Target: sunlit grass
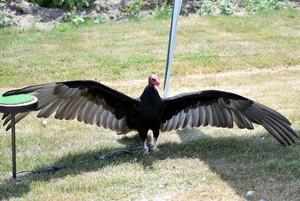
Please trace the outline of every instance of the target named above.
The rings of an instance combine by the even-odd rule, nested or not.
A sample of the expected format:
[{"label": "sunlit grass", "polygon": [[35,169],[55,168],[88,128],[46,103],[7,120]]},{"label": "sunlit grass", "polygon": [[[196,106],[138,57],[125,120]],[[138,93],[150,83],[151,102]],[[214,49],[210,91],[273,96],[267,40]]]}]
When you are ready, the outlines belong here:
[{"label": "sunlit grass", "polygon": [[[10,133],[0,129],[0,199],[19,200],[225,200],[298,200],[300,196],[300,161],[299,138],[292,147],[283,147],[259,125],[255,130],[222,129],[212,128],[186,129],[176,132],[162,133],[159,138],[160,152],[147,155],[139,154],[117,156],[97,161],[70,166],[60,170],[34,176],[26,173],[18,176],[17,180],[9,180],[11,169],[11,144]],[[300,94],[299,11],[286,11],[273,14],[265,13],[241,17],[234,16],[226,17],[222,16],[196,19],[192,18],[180,18],[169,96],[185,92],[212,89],[234,92],[266,105],[280,112],[293,123],[293,127],[299,134],[300,128],[300,111],[299,100]],[[157,73],[163,79],[169,33],[169,20],[149,20],[134,22],[123,22],[90,26],[74,27],[70,26],[63,32],[56,29],[31,32],[8,29],[0,29],[0,94],[13,88],[49,82],[73,79],[94,79],[134,97],[139,96],[145,86],[148,74]],[[101,155],[116,149],[127,149],[142,145],[136,133],[120,136],[110,131],[74,121],[58,121],[51,116],[44,125],[34,112],[17,125],[17,170],[40,170],[93,158],[93,154]],[[245,194],[250,190],[256,191],[252,197]]]},{"label": "sunlit grass", "polygon": [[[30,78],[28,84],[74,79],[88,79],[111,80],[130,78],[135,79],[140,79],[151,73],[164,74],[168,44],[170,20],[149,20],[133,21],[76,27],[70,26],[63,32],[56,28],[49,30],[25,31],[21,32],[7,29],[1,29],[1,71],[1,86],[21,86],[25,81],[21,83],[15,78],[20,74]],[[272,14],[261,13],[242,17],[234,16],[223,16],[204,18],[181,18],[179,22],[173,69],[174,75],[186,75],[191,74],[230,71],[239,69],[258,68],[266,68],[283,65],[290,66],[298,64],[299,58],[299,11],[290,10]]]}]

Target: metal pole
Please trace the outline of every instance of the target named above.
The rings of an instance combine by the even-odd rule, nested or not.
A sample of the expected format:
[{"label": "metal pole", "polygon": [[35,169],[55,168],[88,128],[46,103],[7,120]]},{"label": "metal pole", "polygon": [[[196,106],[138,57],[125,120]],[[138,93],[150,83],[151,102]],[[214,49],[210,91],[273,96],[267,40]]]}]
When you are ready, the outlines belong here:
[{"label": "metal pole", "polygon": [[166,69],[165,73],[164,88],[164,97],[167,97],[169,85],[170,75],[172,67],[172,62],[174,50],[176,35],[178,20],[182,3],[182,0],[174,0],[173,3],[173,10],[171,24],[169,40],[168,52]]},{"label": "metal pole", "polygon": [[12,135],[11,137],[12,141],[12,177],[15,178],[16,178],[16,149],[15,134],[15,113],[11,113],[11,121],[12,125],[11,129]]}]

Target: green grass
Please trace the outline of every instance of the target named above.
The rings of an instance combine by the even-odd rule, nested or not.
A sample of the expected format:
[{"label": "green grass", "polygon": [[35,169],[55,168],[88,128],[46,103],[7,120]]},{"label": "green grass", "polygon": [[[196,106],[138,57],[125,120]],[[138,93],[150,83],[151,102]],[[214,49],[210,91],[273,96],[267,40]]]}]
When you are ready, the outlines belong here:
[{"label": "green grass", "polygon": [[[292,147],[283,147],[259,125],[255,130],[222,129],[212,128],[186,129],[176,132],[162,133],[159,138],[160,152],[147,155],[139,154],[117,156],[97,161],[70,166],[60,170],[34,176],[27,173],[19,174],[16,180],[9,179],[11,171],[11,144],[10,133],[0,129],[0,199],[9,200],[248,200],[298,200],[300,196],[300,159],[299,138]],[[295,10],[270,13],[259,13],[243,17],[233,16],[222,16],[203,18],[180,18],[169,95],[207,89],[214,89],[234,92],[266,105],[280,112],[292,122],[295,130],[300,133],[300,108],[299,104],[300,90],[299,42],[300,12]],[[19,30],[7,28],[0,29],[0,93],[14,88],[49,82],[74,79],[95,79],[134,97],[140,96],[150,73],[157,73],[163,79],[166,62],[170,20],[162,20],[144,19],[146,20],[79,26],[68,25],[64,32],[56,28],[49,30]],[[40,170],[93,158],[93,154],[103,155],[114,149],[127,149],[142,145],[135,132],[121,137],[110,131],[74,121],[58,121],[51,116],[44,125],[34,112],[17,125],[17,170]],[[245,194],[251,190],[256,191],[251,197]]]},{"label": "green grass", "polygon": [[[0,74],[2,78],[0,82],[1,86],[18,86],[58,80],[81,79],[79,78],[106,80],[126,79],[129,77],[133,79],[141,79],[153,72],[163,76],[168,45],[169,28],[170,20],[148,20],[122,22],[111,24],[88,25],[76,26],[69,25],[66,31],[61,31],[57,28],[50,30],[28,30],[22,31],[10,29],[1,29],[1,51]],[[222,16],[196,19],[184,18],[180,20],[175,52],[173,72],[177,75],[228,71],[240,69],[261,68],[285,65],[289,66],[298,64],[299,58],[299,11],[290,10],[273,13],[260,13],[243,17],[231,16]],[[31,82],[22,83],[15,79],[20,73],[25,76],[38,75],[34,80],[28,78]]]}]

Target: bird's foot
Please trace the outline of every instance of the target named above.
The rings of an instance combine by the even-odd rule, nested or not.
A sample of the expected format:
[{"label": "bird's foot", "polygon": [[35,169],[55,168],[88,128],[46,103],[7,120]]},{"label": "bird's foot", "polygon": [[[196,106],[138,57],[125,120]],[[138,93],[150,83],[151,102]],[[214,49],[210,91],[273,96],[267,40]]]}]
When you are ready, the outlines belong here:
[{"label": "bird's foot", "polygon": [[149,154],[149,147],[148,146],[144,146],[142,150],[143,153],[145,154]]},{"label": "bird's foot", "polygon": [[158,149],[156,144],[155,143],[151,143],[149,144],[148,145],[149,149],[154,152],[157,152],[161,149]]},{"label": "bird's foot", "polygon": [[157,147],[156,143],[150,143],[148,144],[145,142],[143,147],[141,151],[145,154],[149,154],[150,150],[152,152],[158,152],[159,150]]}]

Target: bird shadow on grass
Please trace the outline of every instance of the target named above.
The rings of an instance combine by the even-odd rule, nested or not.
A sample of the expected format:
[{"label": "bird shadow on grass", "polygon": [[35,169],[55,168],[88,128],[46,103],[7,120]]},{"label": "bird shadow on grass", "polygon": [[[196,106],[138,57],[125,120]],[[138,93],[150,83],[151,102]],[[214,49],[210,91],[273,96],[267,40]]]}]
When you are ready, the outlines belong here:
[{"label": "bird shadow on grass", "polygon": [[[192,130],[192,134],[198,136],[194,138],[190,137],[191,132],[178,131],[177,134],[182,142],[161,142],[159,145],[160,151],[146,155],[139,153],[120,155],[109,157],[104,160],[92,160],[95,153],[100,156],[113,150],[110,149],[100,149],[96,152],[71,153],[65,157],[59,158],[50,166],[40,165],[36,170],[48,169],[54,166],[58,166],[86,160],[91,160],[89,162],[72,165],[56,171],[52,170],[44,174],[33,175],[32,173],[19,174],[16,179],[8,179],[0,185],[0,200],[15,197],[22,197],[30,192],[32,182],[39,181],[48,181],[57,178],[63,178],[67,176],[81,174],[85,172],[99,171],[108,166],[117,165],[130,162],[141,164],[144,169],[150,170],[155,167],[155,162],[162,160],[169,159],[188,158],[197,159],[205,163],[213,173],[219,175],[222,180],[230,185],[239,196],[248,199],[246,193],[244,192],[245,188],[255,188],[254,184],[258,178],[262,186],[267,185],[271,178],[275,181],[280,181],[286,183],[291,180],[300,182],[299,145],[295,145],[288,147],[281,146],[273,137],[266,134],[263,140],[256,136],[252,136],[238,137],[234,136],[224,137],[214,137],[205,134],[197,130]],[[130,149],[142,144],[136,135],[128,137],[122,137],[118,141]],[[300,192],[295,192],[296,196],[300,197]],[[295,132],[299,133],[299,130]]]}]

